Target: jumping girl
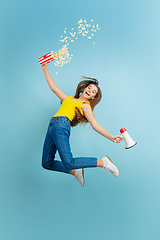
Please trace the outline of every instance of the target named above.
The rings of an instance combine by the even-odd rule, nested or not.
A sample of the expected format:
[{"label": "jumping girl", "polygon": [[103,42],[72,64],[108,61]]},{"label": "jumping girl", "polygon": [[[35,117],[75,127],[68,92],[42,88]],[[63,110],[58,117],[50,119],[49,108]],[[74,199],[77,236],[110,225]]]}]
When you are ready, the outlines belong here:
[{"label": "jumping girl", "polygon": [[[50,89],[60,98],[62,102],[61,106],[57,113],[51,118],[45,140],[43,150],[42,161],[42,165],[45,169],[67,173],[75,176],[76,179],[80,182],[81,186],[84,186],[84,168],[99,167],[105,168],[107,170],[117,177],[119,176],[119,171],[117,167],[113,163],[107,155],[100,160],[93,157],[83,157],[73,158],[71,151],[69,140],[71,127],[81,124],[89,122],[94,130],[108,139],[114,142],[119,143],[124,139],[118,135],[114,136],[105,130],[95,119],[92,112],[95,106],[100,102],[102,95],[101,91],[98,85],[98,81],[96,79],[83,77],[83,81],[78,84],[75,96],[69,96],[67,95],[59,89],[51,77],[47,68],[47,64],[41,66]],[[55,156],[57,149],[60,156],[61,161],[56,161]]]}]

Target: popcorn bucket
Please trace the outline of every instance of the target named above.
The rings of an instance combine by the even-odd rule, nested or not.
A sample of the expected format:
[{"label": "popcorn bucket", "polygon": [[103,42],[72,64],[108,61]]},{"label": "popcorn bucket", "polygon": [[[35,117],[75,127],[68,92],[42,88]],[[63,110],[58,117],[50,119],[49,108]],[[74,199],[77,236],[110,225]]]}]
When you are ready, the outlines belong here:
[{"label": "popcorn bucket", "polygon": [[53,54],[53,52],[50,52],[45,55],[39,58],[38,60],[41,65],[43,65],[52,61],[54,61]]}]

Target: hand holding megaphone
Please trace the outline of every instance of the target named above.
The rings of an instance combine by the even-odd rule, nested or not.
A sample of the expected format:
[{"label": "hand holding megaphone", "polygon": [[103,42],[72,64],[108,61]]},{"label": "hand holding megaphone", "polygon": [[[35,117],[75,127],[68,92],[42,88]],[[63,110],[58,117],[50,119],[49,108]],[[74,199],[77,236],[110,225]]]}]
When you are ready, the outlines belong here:
[{"label": "hand holding megaphone", "polygon": [[123,139],[122,135],[116,135],[116,137],[115,135],[113,139],[115,140],[112,140],[114,143],[120,143]]},{"label": "hand holding megaphone", "polygon": [[133,141],[131,137],[129,135],[126,129],[125,128],[121,128],[120,131],[121,135],[123,138],[125,142],[126,147],[124,148],[127,149],[128,149],[136,145],[138,143],[134,141]]}]

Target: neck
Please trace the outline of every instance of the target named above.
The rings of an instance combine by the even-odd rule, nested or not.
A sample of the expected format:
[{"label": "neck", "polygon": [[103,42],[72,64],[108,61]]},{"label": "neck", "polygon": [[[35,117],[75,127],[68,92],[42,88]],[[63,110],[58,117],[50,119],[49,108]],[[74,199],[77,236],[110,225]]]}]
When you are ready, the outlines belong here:
[{"label": "neck", "polygon": [[84,97],[84,96],[80,96],[78,100],[81,101],[86,101],[89,100]]}]

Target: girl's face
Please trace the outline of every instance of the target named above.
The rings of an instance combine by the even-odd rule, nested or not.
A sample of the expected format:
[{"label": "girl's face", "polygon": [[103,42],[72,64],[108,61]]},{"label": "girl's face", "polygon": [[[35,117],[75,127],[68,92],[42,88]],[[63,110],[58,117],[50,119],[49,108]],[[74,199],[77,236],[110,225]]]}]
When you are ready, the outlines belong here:
[{"label": "girl's face", "polygon": [[83,93],[84,97],[88,99],[88,100],[93,99],[96,95],[98,91],[98,88],[93,84],[88,85],[84,90]]}]

